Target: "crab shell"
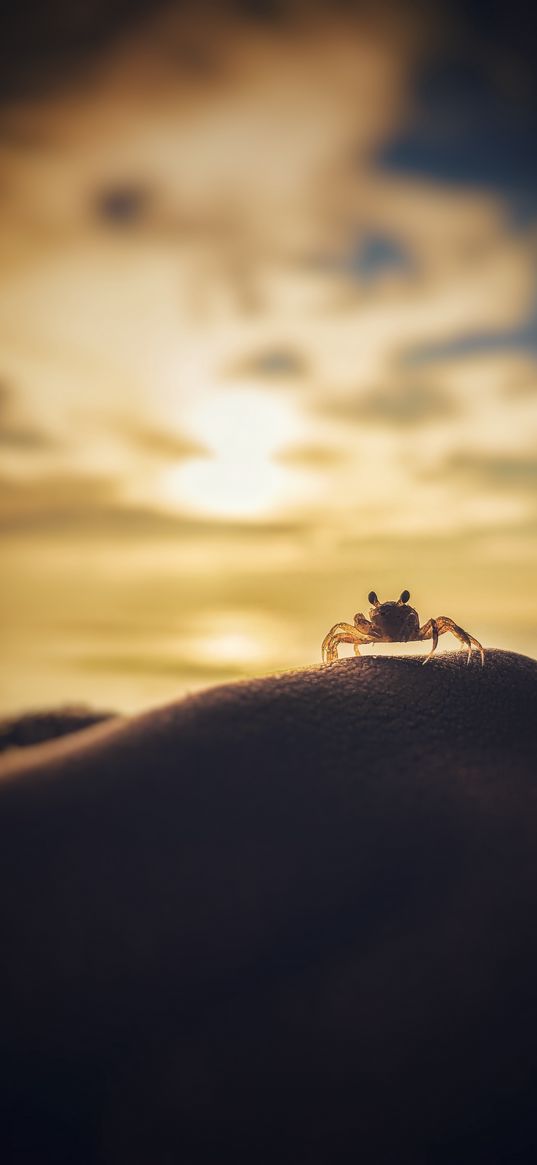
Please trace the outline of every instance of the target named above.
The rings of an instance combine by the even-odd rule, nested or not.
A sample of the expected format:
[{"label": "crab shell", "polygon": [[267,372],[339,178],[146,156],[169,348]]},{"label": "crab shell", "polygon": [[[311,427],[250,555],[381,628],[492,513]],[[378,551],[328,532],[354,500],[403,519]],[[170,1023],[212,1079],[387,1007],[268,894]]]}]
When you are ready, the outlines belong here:
[{"label": "crab shell", "polygon": [[399,601],[388,601],[371,608],[369,614],[370,620],[374,627],[380,630],[384,639],[396,642],[404,642],[419,639],[419,616],[415,609]]}]

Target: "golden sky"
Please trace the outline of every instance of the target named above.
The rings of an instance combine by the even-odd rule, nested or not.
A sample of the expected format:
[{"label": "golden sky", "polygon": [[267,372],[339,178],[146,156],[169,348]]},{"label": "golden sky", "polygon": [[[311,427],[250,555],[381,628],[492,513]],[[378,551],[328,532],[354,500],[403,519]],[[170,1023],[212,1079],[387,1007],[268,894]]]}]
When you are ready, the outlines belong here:
[{"label": "golden sky", "polygon": [[[224,679],[315,662],[327,627],[366,608],[369,589],[391,599],[407,586],[423,619],[447,613],[487,644],[537,654],[537,408],[535,314],[535,215],[522,215],[510,188],[483,160],[484,176],[417,157],[429,120],[433,141],[452,115],[454,141],[465,142],[464,108],[419,101],[415,80],[438,49],[439,31],[405,8],[295,7],[282,22],[231,14],[211,21],[165,8],[108,43],[91,63],[45,91],[8,102],[0,122],[2,282],[0,288],[0,407],[3,658],[0,711],[80,701],[130,710]],[[486,130],[496,113],[491,101],[482,116]]]}]

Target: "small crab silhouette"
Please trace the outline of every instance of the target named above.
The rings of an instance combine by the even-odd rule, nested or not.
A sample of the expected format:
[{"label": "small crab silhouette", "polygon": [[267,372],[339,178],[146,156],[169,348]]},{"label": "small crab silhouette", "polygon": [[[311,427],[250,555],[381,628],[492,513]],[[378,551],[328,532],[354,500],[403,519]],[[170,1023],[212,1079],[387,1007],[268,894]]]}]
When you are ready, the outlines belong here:
[{"label": "small crab silhouette", "polygon": [[430,619],[420,628],[419,616],[415,609],[407,605],[411,594],[405,589],[398,600],[380,603],[375,592],[369,592],[368,601],[372,604],[368,620],[361,612],[354,615],[354,625],[345,622],[336,623],[327,634],[322,644],[322,660],[329,663],[338,659],[338,643],[353,643],[355,655],[360,655],[359,644],[379,642],[405,642],[432,639],[433,643],[431,653],[422,661],[427,664],[437,647],[439,635],[449,631],[467,646],[468,651],[467,664],[475,647],[480,652],[482,666],[484,662],[484,649],[480,643],[451,619],[445,616]]}]

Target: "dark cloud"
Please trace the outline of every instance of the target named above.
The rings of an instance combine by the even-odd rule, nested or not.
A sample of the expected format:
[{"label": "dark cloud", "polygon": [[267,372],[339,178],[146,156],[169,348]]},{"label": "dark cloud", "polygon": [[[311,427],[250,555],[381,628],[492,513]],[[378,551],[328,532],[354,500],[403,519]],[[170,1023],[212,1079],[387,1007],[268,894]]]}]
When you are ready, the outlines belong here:
[{"label": "dark cloud", "polygon": [[416,426],[453,415],[456,407],[450,397],[436,388],[423,386],[418,383],[411,383],[376,389],[369,393],[351,400],[334,400],[324,407],[331,415],[353,423],[362,423],[397,427]]},{"label": "dark cloud", "polygon": [[537,455],[522,455],[488,454],[477,451],[455,454],[447,459],[434,471],[428,471],[427,476],[444,477],[452,481],[458,480],[486,488],[507,489],[523,491],[537,491]]},{"label": "dark cloud", "polygon": [[[11,4],[8,18],[4,20],[0,45],[0,102],[39,96],[73,82],[79,83],[85,71],[118,42],[138,31],[161,15],[173,15],[173,32],[167,26],[167,37],[163,38],[162,51],[175,64],[178,74],[206,81],[218,73],[219,45],[225,35],[231,36],[239,25],[257,25],[281,28],[303,27],[312,21],[328,21],[341,12],[351,21],[363,5],[345,0],[311,0],[307,6],[300,0],[206,0],[186,0],[174,4],[167,0],[88,0],[77,3],[70,0],[29,0],[23,5]],[[400,10],[401,4],[391,3],[391,10]]]},{"label": "dark cloud", "polygon": [[283,346],[279,347],[275,346],[246,356],[227,370],[231,375],[243,377],[258,377],[276,381],[280,378],[297,377],[303,376],[308,372],[309,366],[306,357],[301,353],[290,347]]},{"label": "dark cloud", "polygon": [[416,274],[417,266],[415,258],[397,237],[388,233],[366,230],[354,241],[347,245],[339,255],[322,257],[314,264],[323,272],[333,272],[369,289],[378,280],[387,275],[398,275],[408,277]]},{"label": "dark cloud", "polygon": [[[481,353],[496,352],[527,352],[531,356],[537,359],[537,294],[526,315],[517,326],[502,328],[495,327],[487,330],[469,331],[448,340],[419,345],[408,352],[404,362],[410,366],[417,366],[449,360],[464,359]],[[535,249],[534,241],[531,248]]]},{"label": "dark cloud", "polygon": [[106,186],[96,191],[91,200],[91,210],[93,215],[104,224],[110,227],[123,229],[135,227],[145,220],[152,208],[153,198],[150,189],[142,184],[132,182]]},{"label": "dark cloud", "polygon": [[414,74],[414,116],[405,123],[400,133],[379,152],[379,163],[387,169],[407,174],[428,175],[439,181],[500,189],[512,205],[514,220],[537,218],[537,157],[534,145],[537,128],[537,79],[535,71],[532,9],[522,0],[514,0],[514,4],[486,4],[480,0],[452,0],[441,6],[436,45]]},{"label": "dark cloud", "polygon": [[[85,3],[74,3],[69,0],[29,0],[23,5],[11,4],[8,16],[4,19],[0,44],[0,100],[10,100],[36,96],[79,76],[79,69],[90,62],[125,32],[129,31],[147,16],[147,0],[89,0]],[[166,7],[163,0],[153,0],[152,10]]]}]

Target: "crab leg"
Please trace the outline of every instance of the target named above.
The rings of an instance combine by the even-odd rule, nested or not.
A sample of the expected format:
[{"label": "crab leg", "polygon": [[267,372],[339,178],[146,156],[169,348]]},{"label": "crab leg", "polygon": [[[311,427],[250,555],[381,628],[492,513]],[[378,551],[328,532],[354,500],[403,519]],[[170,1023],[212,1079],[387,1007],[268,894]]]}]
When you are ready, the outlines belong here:
[{"label": "crab leg", "polygon": [[341,622],[334,625],[330,630],[323,641],[322,648],[322,656],[323,662],[332,662],[338,659],[338,653],[337,648],[339,643],[353,643],[355,655],[359,655],[359,644],[370,642],[376,638],[373,634],[345,622]]},{"label": "crab leg", "polygon": [[481,656],[481,664],[484,665],[484,650],[480,642],[459,626],[451,619],[451,618],[444,616],[438,616],[436,622],[437,622],[439,635],[449,631],[468,647],[467,663],[469,663],[473,648],[479,651]]},{"label": "crab leg", "polygon": [[437,621],[434,619],[429,619],[428,622],[421,627],[419,633],[419,639],[422,640],[432,638],[433,644],[430,652],[423,661],[424,664],[429,661],[436,650],[438,643],[439,631]]}]

